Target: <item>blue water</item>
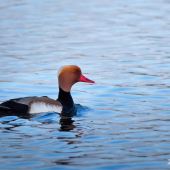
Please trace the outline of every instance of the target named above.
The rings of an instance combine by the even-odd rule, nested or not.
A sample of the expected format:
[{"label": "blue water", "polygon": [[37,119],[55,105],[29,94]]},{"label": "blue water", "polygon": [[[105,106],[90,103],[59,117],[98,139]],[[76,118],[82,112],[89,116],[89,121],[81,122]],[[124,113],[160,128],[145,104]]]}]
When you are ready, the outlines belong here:
[{"label": "blue water", "polygon": [[28,96],[48,96],[56,100],[58,93],[57,71],[61,66],[71,64],[80,66],[84,75],[96,82],[96,84],[77,83],[72,89],[72,95],[78,109],[77,116],[70,118],[62,118],[57,114],[51,112],[47,113],[41,113],[25,118],[17,116],[0,116],[0,169],[28,169],[51,170],[55,169],[74,170],[84,169],[95,170],[118,169],[134,170],[147,169],[169,169],[170,149],[170,68],[170,2],[166,0],[136,0],[116,1],[108,0],[103,1],[95,0],[88,0],[84,1],[72,0],[59,1],[53,0],[5,0],[0,3],[0,102],[13,98]]}]

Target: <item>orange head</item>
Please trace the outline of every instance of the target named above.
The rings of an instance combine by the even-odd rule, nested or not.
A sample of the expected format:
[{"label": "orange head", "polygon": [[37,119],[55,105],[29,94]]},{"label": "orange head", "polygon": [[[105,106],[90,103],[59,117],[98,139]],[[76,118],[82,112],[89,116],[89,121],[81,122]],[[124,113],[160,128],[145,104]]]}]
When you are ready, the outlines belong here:
[{"label": "orange head", "polygon": [[69,66],[65,66],[60,69],[58,73],[58,79],[59,85],[64,91],[69,92],[70,92],[72,85],[73,85],[78,82],[80,81],[83,82],[95,83],[95,82],[89,79],[82,75],[81,69],[78,66],[74,65],[67,65]]}]

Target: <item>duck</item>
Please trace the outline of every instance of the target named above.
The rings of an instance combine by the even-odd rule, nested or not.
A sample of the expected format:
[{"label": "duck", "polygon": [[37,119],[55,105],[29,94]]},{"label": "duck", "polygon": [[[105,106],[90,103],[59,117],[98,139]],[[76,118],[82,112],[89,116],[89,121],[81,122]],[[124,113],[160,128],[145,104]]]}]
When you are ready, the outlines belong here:
[{"label": "duck", "polygon": [[59,89],[58,98],[55,100],[50,98],[46,96],[43,96],[39,97],[35,96],[19,98],[11,99],[0,104],[0,111],[7,112],[24,113],[28,114],[32,114],[44,112],[55,112],[62,115],[66,116],[72,114],[70,113],[76,112],[75,104],[71,95],[71,89],[74,84],[78,82],[96,83],[94,81],[89,79],[83,75],[81,70],[78,66],[74,65],[67,65],[62,67],[61,67],[58,72],[58,83]]}]

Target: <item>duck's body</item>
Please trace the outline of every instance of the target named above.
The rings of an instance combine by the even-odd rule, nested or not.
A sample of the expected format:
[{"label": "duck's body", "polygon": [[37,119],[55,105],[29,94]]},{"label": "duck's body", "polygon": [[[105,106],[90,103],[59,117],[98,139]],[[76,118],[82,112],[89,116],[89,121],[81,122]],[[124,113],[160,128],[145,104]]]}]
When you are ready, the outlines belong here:
[{"label": "duck's body", "polygon": [[1,109],[8,111],[20,112],[33,114],[34,113],[46,112],[53,111],[59,113],[61,113],[63,106],[57,101],[49,98],[45,96],[40,97],[32,96],[33,97],[28,97],[13,99],[10,100],[5,102],[0,105]]},{"label": "duck's body", "polygon": [[75,66],[66,66],[62,68],[61,68],[58,75],[59,85],[59,91],[58,98],[57,100],[51,99],[46,96],[38,97],[35,96],[22,98],[12,99],[0,104],[0,110],[6,111],[7,112],[11,111],[13,112],[26,113],[33,114],[31,113],[50,112],[48,111],[56,112],[60,114],[69,115],[70,113],[75,111],[75,108],[73,100],[71,96],[70,92],[72,85],[79,81],[88,82],[94,83],[94,82],[88,79],[81,74],[81,71],[79,67]]}]

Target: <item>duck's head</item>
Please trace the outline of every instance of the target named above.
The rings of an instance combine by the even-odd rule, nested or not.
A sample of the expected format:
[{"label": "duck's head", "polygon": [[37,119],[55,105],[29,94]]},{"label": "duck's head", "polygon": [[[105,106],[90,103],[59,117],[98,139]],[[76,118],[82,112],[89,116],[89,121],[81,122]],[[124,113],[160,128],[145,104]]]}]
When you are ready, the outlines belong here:
[{"label": "duck's head", "polygon": [[95,83],[95,82],[89,79],[82,75],[81,69],[78,66],[74,65],[67,65],[69,66],[65,66],[60,69],[58,73],[58,79],[59,85],[64,91],[69,92],[70,92],[71,88],[75,83],[80,82],[84,82]]}]

